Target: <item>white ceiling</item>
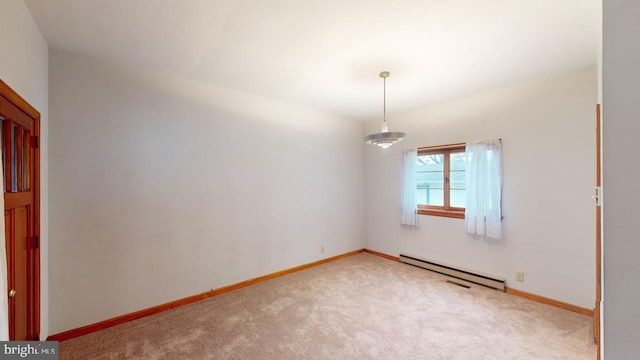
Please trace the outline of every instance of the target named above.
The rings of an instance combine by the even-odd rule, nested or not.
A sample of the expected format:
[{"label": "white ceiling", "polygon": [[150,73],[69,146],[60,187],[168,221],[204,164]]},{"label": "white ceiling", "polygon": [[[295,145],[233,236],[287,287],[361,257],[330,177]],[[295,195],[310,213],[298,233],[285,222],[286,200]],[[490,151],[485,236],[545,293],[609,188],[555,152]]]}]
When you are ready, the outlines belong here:
[{"label": "white ceiling", "polygon": [[382,107],[382,81],[377,74],[383,70],[391,71],[391,77],[387,81],[387,102],[390,113],[597,64],[598,0],[236,0],[24,0],[48,44],[52,47],[149,69],[362,120],[380,120]]}]

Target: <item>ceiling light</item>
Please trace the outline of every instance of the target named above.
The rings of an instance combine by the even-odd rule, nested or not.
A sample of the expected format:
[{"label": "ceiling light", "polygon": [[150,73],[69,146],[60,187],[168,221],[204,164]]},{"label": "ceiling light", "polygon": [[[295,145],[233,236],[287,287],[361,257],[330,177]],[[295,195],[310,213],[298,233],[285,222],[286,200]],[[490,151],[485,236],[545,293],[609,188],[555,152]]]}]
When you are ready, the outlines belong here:
[{"label": "ceiling light", "polygon": [[406,137],[406,134],[402,132],[389,132],[388,129],[386,119],[386,79],[391,74],[385,70],[378,75],[383,79],[383,123],[382,128],[380,133],[376,133],[369,135],[365,138],[366,143],[379,146],[384,149],[385,149],[398,142],[402,140]]}]

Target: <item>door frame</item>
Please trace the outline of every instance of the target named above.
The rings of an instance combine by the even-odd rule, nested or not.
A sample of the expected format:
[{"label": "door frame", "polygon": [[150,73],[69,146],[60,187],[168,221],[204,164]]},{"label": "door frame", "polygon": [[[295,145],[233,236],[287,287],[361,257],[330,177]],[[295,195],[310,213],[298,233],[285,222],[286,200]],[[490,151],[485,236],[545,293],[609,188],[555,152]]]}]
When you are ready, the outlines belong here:
[{"label": "door frame", "polygon": [[602,199],[601,176],[601,120],[601,105],[597,103],[596,108],[596,186],[598,193],[595,195],[600,198],[596,204],[596,296],[594,312],[594,336],[597,347],[597,359],[601,360],[601,315],[602,293],[602,288],[601,284],[602,280],[601,270],[602,260],[602,208],[601,203]]},{"label": "door frame", "polygon": [[[32,190],[34,199],[33,228],[32,239],[33,251],[28,254],[28,270],[27,274],[29,283],[28,308],[27,331],[28,340],[39,340],[40,330],[41,291],[40,246],[40,156],[40,150],[39,148],[41,117],[40,113],[2,80],[0,78],[0,95],[3,97],[34,121],[32,134],[35,138],[35,143],[33,147],[34,155],[33,175],[34,183]],[[1,113],[5,109],[0,109]]]}]

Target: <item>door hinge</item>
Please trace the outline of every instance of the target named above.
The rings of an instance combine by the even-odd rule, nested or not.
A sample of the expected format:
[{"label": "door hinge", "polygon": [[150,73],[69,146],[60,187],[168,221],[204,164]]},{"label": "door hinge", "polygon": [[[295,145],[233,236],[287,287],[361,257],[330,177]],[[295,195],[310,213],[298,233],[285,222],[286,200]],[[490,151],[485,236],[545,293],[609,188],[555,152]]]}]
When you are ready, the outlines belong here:
[{"label": "door hinge", "polygon": [[32,148],[39,148],[39,137],[37,136],[31,136],[30,140],[30,144]]},{"label": "door hinge", "polygon": [[38,249],[40,245],[39,242],[39,237],[37,236],[32,236],[28,238],[28,248],[31,249]]},{"label": "door hinge", "polygon": [[600,186],[598,186],[594,188],[594,194],[592,197],[593,200],[596,206],[601,206],[602,204],[602,187]]}]

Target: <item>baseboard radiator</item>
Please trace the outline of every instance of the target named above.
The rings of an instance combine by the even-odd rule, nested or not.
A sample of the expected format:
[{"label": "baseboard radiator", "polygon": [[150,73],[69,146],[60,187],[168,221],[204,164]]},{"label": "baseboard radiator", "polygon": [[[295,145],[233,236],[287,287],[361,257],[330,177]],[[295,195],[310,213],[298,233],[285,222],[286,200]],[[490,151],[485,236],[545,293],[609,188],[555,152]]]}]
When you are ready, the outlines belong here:
[{"label": "baseboard radiator", "polygon": [[484,274],[466,269],[464,269],[434,261],[421,258],[412,255],[400,254],[399,258],[401,262],[419,267],[442,274],[470,282],[505,292],[505,279],[500,278],[490,275]]}]

